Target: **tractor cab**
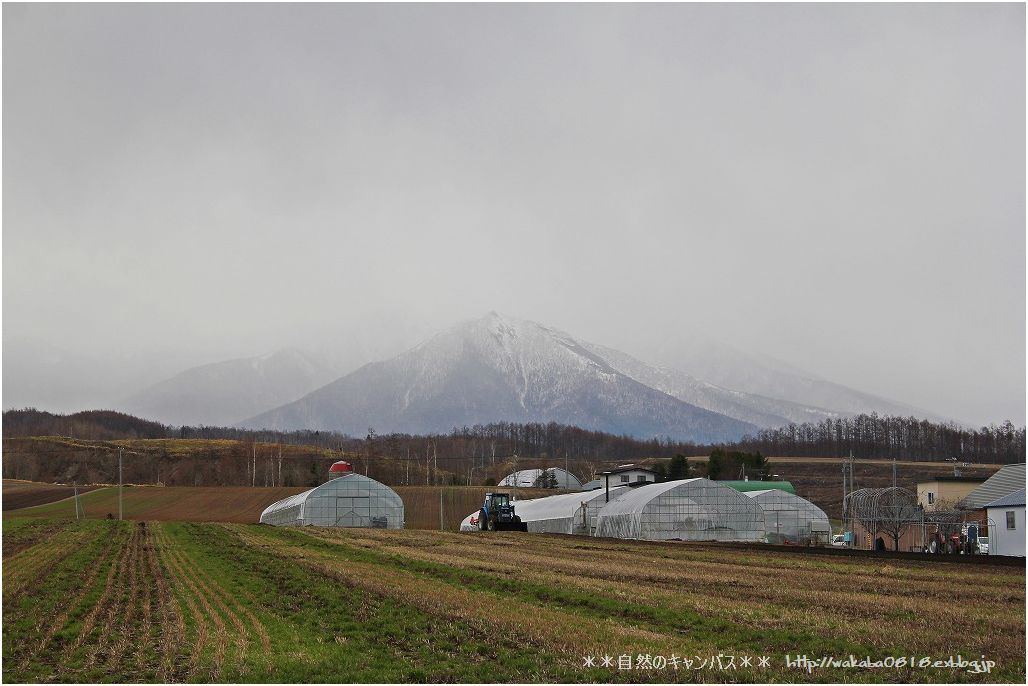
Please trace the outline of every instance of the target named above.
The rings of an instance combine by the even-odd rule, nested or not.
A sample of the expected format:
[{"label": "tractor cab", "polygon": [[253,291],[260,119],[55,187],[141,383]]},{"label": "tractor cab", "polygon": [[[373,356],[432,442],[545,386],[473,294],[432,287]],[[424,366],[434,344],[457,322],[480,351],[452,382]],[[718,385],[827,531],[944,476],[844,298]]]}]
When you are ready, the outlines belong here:
[{"label": "tractor cab", "polygon": [[515,508],[508,493],[495,493],[491,492],[485,494],[484,502],[479,514],[479,525],[482,530],[513,530],[526,531],[527,527],[515,513]]},{"label": "tractor cab", "polygon": [[492,507],[500,508],[510,506],[510,496],[506,493],[486,493],[486,502]]}]

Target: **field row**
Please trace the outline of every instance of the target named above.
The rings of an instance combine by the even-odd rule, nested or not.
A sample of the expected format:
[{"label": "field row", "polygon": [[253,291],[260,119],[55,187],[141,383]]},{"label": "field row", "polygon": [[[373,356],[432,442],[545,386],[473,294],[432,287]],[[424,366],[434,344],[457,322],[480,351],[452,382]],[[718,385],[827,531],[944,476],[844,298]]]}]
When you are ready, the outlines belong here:
[{"label": "field row", "polygon": [[[717,548],[709,545],[653,544],[512,533],[489,535],[412,531],[271,528],[255,525],[102,521],[62,522],[40,518],[4,518],[4,679],[8,681],[478,682],[595,681],[1023,681],[1025,672],[1024,568],[976,568],[919,561],[843,560]],[[989,674],[974,675],[960,668],[817,671],[810,673],[787,668],[784,656],[797,653],[872,656],[986,656],[997,664]],[[689,671],[683,660],[711,659],[734,656],[732,670]],[[649,656],[642,669],[618,669],[617,657]],[[961,603],[939,602],[959,592]]]}]

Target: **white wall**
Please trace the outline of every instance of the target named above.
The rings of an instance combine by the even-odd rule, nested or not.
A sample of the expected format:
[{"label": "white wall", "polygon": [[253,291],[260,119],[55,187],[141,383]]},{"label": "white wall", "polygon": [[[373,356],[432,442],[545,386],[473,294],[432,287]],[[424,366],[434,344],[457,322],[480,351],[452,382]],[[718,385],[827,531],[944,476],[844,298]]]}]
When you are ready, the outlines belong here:
[{"label": "white wall", "polygon": [[[989,534],[989,554],[1023,557],[1026,555],[1025,541],[1026,511],[1025,505],[1008,507],[988,508],[988,517],[990,521]],[[1006,512],[1014,512],[1015,529],[1008,529]]]},{"label": "white wall", "polygon": [[[630,470],[622,473],[610,475],[610,487],[629,485],[629,483],[636,483],[643,476],[646,482],[651,483],[655,482],[655,475],[649,472],[641,470]],[[621,477],[628,477],[628,481],[623,481]],[[600,478],[602,482],[605,477],[601,476]]]}]

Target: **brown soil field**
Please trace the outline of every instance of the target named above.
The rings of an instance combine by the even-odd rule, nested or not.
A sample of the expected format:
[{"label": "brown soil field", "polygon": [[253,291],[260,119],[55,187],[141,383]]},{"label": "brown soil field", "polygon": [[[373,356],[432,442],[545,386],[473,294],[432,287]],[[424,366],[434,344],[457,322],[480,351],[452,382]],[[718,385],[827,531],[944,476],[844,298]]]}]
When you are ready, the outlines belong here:
[{"label": "brown soil field", "polygon": [[[301,487],[250,488],[246,487],[165,487],[133,485],[123,489],[124,518],[136,520],[256,523],[264,508],[276,501],[308,489]],[[440,503],[444,529],[456,530],[461,520],[480,506],[486,492],[494,489],[483,487],[394,486],[405,505],[406,528],[415,529],[440,529]],[[118,500],[117,487],[106,487],[80,498],[86,518],[102,519],[109,515],[118,517]],[[17,511],[18,516],[75,517],[73,500],[64,500]],[[556,492],[544,489],[518,489],[518,498],[540,497]],[[4,481],[4,500],[6,508],[8,484]]]},{"label": "brown soil field", "polygon": [[[4,479],[2,488],[3,502],[2,509],[6,511],[50,503],[72,497],[75,489],[71,486],[40,483],[27,481]],[[81,494],[95,489],[99,486],[79,486],[77,491]]]},{"label": "brown soil field", "polygon": [[[50,520],[5,516],[5,538],[37,541],[3,554],[4,682],[538,683],[859,682],[1025,683],[1025,567],[956,564],[940,559],[828,558],[796,551],[683,543],[652,543],[506,532],[466,534],[408,530],[286,528],[235,524]],[[836,665],[809,670],[789,664],[785,655],[903,661],[889,666]],[[989,672],[951,664],[924,666],[922,660],[942,662],[956,656],[990,661]],[[961,603],[935,602],[945,592],[960,593]],[[619,666],[620,656],[629,656],[631,671]]]}]

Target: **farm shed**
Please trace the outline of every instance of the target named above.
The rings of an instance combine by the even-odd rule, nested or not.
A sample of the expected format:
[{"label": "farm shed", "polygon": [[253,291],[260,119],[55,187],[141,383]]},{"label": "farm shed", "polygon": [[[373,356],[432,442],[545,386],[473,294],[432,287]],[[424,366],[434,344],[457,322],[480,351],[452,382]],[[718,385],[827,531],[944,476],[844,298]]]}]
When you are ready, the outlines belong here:
[{"label": "farm shed", "polygon": [[496,487],[520,487],[525,488],[544,487],[543,478],[546,472],[552,473],[556,480],[558,488],[565,489],[581,490],[582,484],[580,480],[572,474],[560,468],[551,468],[547,469],[532,469],[520,470],[506,476],[498,483]]},{"label": "farm shed", "polygon": [[596,525],[595,536],[608,537],[662,540],[737,541],[763,541],[766,534],[764,512],[756,502],[735,490],[704,478],[695,478],[651,484],[635,488],[606,504],[600,511]]},{"label": "farm shed", "polygon": [[832,530],[829,519],[825,512],[808,500],[782,490],[771,489],[758,491],[748,491],[743,494],[758,504],[764,513],[767,534],[766,539],[768,543],[789,543],[802,545],[830,543]]},{"label": "farm shed", "polygon": [[404,506],[400,497],[389,487],[377,481],[344,469],[336,469],[338,462],[330,472],[334,477],[322,485],[279,501],[267,507],[260,516],[260,523],[282,526],[361,527],[399,529],[404,527]]},{"label": "farm shed", "polygon": [[988,515],[990,536],[989,541],[989,554],[1024,557],[1026,553],[1026,539],[1025,535],[1026,515],[1026,490],[1023,488],[985,505]]}]

